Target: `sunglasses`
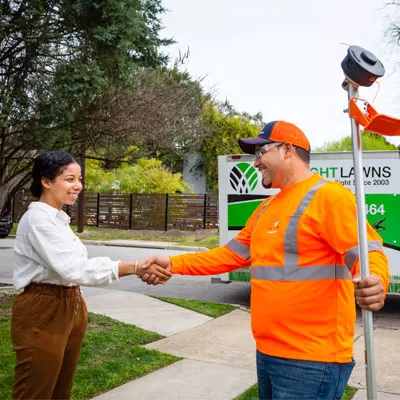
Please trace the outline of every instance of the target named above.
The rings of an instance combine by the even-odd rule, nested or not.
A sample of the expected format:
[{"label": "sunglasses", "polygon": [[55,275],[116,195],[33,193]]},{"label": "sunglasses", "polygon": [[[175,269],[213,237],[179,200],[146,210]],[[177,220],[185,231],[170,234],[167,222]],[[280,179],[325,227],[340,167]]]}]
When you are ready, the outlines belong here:
[{"label": "sunglasses", "polygon": [[258,161],[261,159],[264,154],[276,147],[279,147],[285,143],[271,143],[263,146],[255,152],[256,161]]}]

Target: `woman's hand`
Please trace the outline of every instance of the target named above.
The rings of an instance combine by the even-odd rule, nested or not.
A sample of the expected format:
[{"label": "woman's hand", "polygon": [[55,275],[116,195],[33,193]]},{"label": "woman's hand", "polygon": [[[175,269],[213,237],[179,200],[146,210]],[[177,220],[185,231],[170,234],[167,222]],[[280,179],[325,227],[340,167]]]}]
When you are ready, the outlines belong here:
[{"label": "woman's hand", "polygon": [[165,257],[152,257],[146,260],[142,265],[137,267],[137,275],[145,282],[149,284],[163,284],[167,281],[172,277],[171,268],[169,257],[163,256]]},{"label": "woman's hand", "polygon": [[[159,284],[163,284],[172,277],[171,268],[171,264],[170,260],[168,256],[155,256],[148,258],[141,268],[141,272],[140,277],[144,283],[156,285]],[[164,276],[157,275],[156,271],[161,274],[160,268],[164,272]],[[170,274],[168,278],[166,278],[166,274]]]}]

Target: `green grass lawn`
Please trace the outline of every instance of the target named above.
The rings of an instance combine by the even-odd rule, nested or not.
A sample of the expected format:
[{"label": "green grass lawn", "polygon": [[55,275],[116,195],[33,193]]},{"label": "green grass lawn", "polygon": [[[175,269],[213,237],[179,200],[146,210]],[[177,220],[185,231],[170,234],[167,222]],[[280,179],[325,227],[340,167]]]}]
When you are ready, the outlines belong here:
[{"label": "green grass lawn", "polygon": [[[89,318],[89,326],[84,341],[72,393],[72,399],[87,399],[124,383],[179,360],[180,358],[153,350],[144,349],[138,346],[163,338],[159,334],[141,329],[133,325],[123,323],[104,316],[90,313]],[[0,378],[0,400],[11,399],[11,392],[14,370],[15,356],[11,346],[10,333],[10,319],[6,317],[0,317],[0,357],[1,361]]]},{"label": "green grass lawn", "polygon": [[207,301],[190,300],[173,298],[164,297],[156,296],[151,296],[160,300],[177,305],[181,307],[189,309],[208,316],[214,318],[219,317],[232,311],[237,308],[237,307],[226,304]]},{"label": "green grass lawn", "polygon": [[[258,400],[258,386],[257,384],[251,387],[239,396],[234,399],[235,400]],[[357,389],[347,386],[349,387],[346,387],[345,391],[342,397],[342,400],[350,400],[354,395],[357,390]]]},{"label": "green grass lawn", "polygon": [[14,353],[12,349],[10,335],[10,319],[6,317],[0,317],[0,358],[1,362],[0,375],[0,399],[11,399],[11,390],[13,381],[14,371],[15,357]]},{"label": "green grass lawn", "polygon": [[198,246],[205,247],[209,249],[211,249],[215,248],[219,246],[219,237],[218,235],[206,237],[204,238],[198,238],[194,235],[190,235],[189,231],[187,236],[186,236],[171,238],[174,239],[170,241],[177,243],[181,245],[190,246]]},{"label": "green grass lawn", "polygon": [[[85,225],[84,232],[78,235],[81,239],[102,241],[107,240],[115,240],[119,239],[130,240],[128,239],[137,240],[161,241],[177,243],[188,246],[199,246],[209,248],[214,248],[219,246],[219,236],[215,235],[206,237],[197,237],[193,232],[189,231],[184,235],[179,235],[175,236],[171,234],[166,235],[163,231],[150,235],[145,232],[139,231],[132,231],[116,229],[91,227]],[[76,226],[70,226],[76,232]]]},{"label": "green grass lawn", "polygon": [[101,315],[89,314],[89,328],[85,337],[72,394],[72,399],[84,399],[92,397],[96,394],[109,390],[126,382],[158,369],[179,360],[180,358],[157,351],[145,349],[137,346],[146,344],[164,338],[157,333],[147,331],[132,325],[126,324]]}]

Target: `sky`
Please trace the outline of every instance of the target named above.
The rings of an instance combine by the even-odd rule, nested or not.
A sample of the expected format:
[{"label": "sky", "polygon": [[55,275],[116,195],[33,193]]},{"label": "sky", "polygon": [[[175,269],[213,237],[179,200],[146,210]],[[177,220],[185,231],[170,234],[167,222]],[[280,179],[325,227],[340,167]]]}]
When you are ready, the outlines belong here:
[{"label": "sky", "polygon": [[[340,43],[361,46],[376,55],[385,66],[386,74],[380,81],[380,90],[376,84],[369,88],[360,88],[360,97],[369,101],[378,112],[400,118],[400,67],[395,64],[400,58],[400,46],[390,45],[390,37],[387,32],[391,22],[400,20],[400,7],[386,6],[384,0],[216,0],[163,0],[163,5],[169,10],[162,18],[164,37],[172,37],[177,42],[164,50],[173,62],[180,52],[190,51],[189,59],[184,68],[195,78],[203,78],[203,87],[221,101],[228,100],[238,111],[251,113],[262,112],[265,122],[282,119],[297,125],[305,132],[313,148],[344,137],[351,133],[348,115],[342,112],[347,108],[347,93],[340,87],[345,77],[340,65],[347,53],[347,46]],[[399,145],[400,137],[386,137],[390,142]]]}]

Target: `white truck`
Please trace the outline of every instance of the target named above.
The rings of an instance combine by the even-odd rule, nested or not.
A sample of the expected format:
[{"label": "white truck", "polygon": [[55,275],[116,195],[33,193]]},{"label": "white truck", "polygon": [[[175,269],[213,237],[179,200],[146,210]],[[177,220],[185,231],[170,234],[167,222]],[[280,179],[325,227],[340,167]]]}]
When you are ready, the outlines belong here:
[{"label": "white truck", "polygon": [[[363,155],[364,186],[366,201],[366,213],[368,221],[382,237],[386,253],[389,260],[391,280],[389,293],[400,293],[400,151],[365,151]],[[261,176],[254,166],[254,155],[223,155],[218,157],[219,203],[219,219],[220,245],[224,244],[234,237],[245,224],[248,218],[263,199],[277,192],[276,189],[265,189],[261,183]],[[341,183],[354,192],[354,176],[353,157],[351,152],[334,152],[330,153],[311,153],[311,169],[324,177]],[[227,274],[223,274],[214,280],[227,280],[250,281],[250,273],[247,267]]]}]

